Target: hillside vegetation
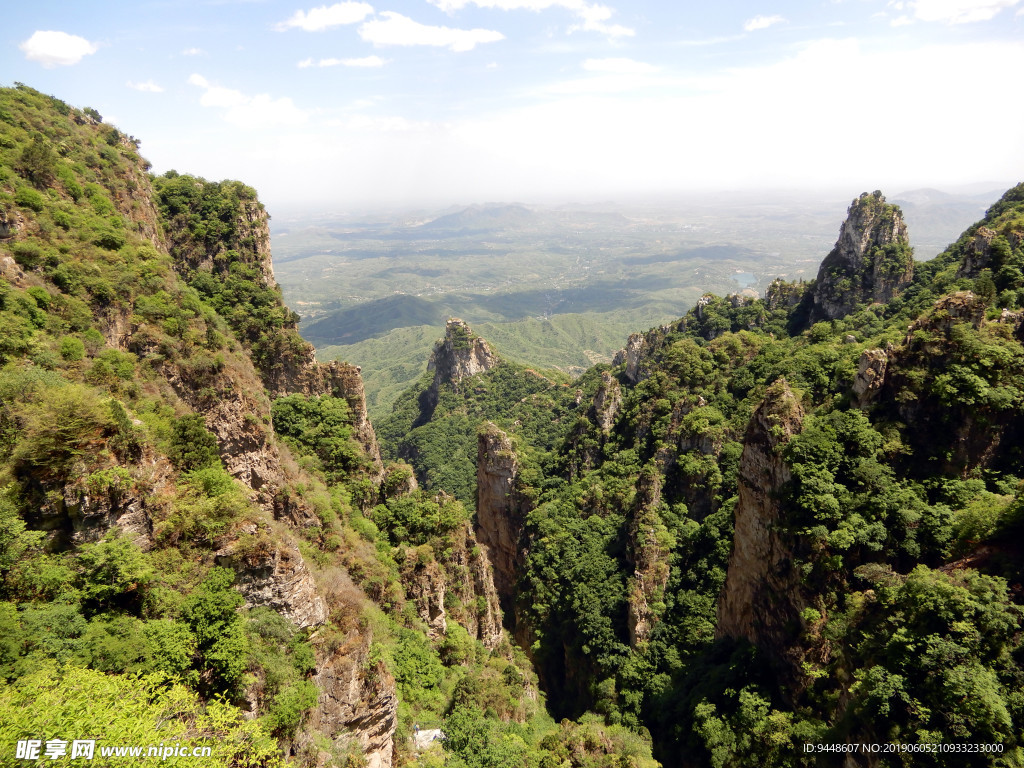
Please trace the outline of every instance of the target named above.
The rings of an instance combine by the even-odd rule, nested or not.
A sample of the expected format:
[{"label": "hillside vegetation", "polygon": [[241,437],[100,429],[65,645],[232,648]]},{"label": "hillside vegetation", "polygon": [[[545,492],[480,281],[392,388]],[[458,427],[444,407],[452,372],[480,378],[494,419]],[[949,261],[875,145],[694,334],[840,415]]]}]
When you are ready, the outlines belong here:
[{"label": "hillside vegetation", "polygon": [[[529,652],[556,718],[598,711],[607,721],[651,731],[659,760],[682,766],[833,765],[842,762],[845,744],[897,743],[896,753],[852,755],[853,765],[1021,765],[1024,715],[1024,559],[1018,542],[1024,520],[1024,189],[1014,187],[947,250],[929,262],[912,265],[900,212],[877,192],[854,199],[839,241],[814,282],[771,284],[764,299],[704,297],[683,319],[631,338],[613,365],[595,367],[570,388],[501,396],[499,366],[442,386],[432,410],[428,379],[401,397],[393,417],[381,423],[386,449],[405,454],[424,481],[463,489],[474,482],[469,467],[455,475],[447,456],[462,456],[478,429],[477,535],[492,548],[514,634]],[[805,743],[838,745],[823,753],[804,752]]]},{"label": "hillside vegetation", "polygon": [[[407,465],[381,463],[355,366],[317,364],[283,301],[270,266],[266,214],[252,189],[236,181],[213,182],[174,171],[154,179],[133,140],[97,115],[21,85],[0,91],[0,748],[7,762],[18,744],[38,740],[41,763],[74,764],[70,751],[51,760],[41,751],[55,739],[96,739],[95,765],[119,763],[101,748],[173,744],[212,747],[211,766],[340,766],[453,763],[474,766],[545,760],[610,766],[626,750],[636,766],[652,766],[649,744],[624,729],[591,719],[557,724],[547,715],[529,660],[505,635],[487,558],[475,539],[466,505],[449,495],[418,490]],[[411,738],[414,725],[444,728],[449,741],[419,756]],[[193,759],[171,756],[166,764],[191,766]]]},{"label": "hillside vegetation", "polygon": [[[518,361],[461,320],[450,319],[421,376],[375,433],[356,366],[316,362],[283,300],[271,267],[266,213],[251,187],[172,172],[153,178],[135,140],[84,111],[22,85],[0,91],[0,752],[9,756],[30,740],[97,739],[97,747],[178,742],[211,747],[210,765],[259,767],[650,768],[657,766],[1021,766],[1024,711],[1024,185],[1016,186],[935,260],[914,264],[901,212],[876,191],[853,200],[838,241],[814,280],[770,283],[763,298],[700,296],[685,316],[629,338],[613,359],[572,375]],[[421,749],[412,738],[416,727],[443,730],[444,740]],[[591,330],[568,319],[560,331],[583,341]],[[897,745],[892,752],[853,752],[853,744]],[[75,765],[69,753],[52,760],[40,752],[37,764]],[[96,766],[120,762],[97,753]]]}]

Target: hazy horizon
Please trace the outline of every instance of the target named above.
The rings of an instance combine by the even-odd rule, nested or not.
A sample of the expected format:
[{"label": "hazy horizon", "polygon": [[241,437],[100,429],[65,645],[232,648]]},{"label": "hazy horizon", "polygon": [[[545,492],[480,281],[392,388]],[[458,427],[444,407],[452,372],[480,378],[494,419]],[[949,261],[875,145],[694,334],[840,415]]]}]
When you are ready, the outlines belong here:
[{"label": "hazy horizon", "polygon": [[7,8],[0,58],[8,83],[20,81],[78,106],[92,106],[122,130],[143,140],[142,151],[158,174],[172,168],[211,179],[236,178],[256,187],[271,210],[323,204],[370,207],[437,206],[485,201],[587,201],[712,190],[769,188],[903,191],[1018,176],[1024,168],[1024,136],[1012,127],[1024,122],[1024,103],[1011,98],[1013,72],[1024,71],[1024,8],[1019,0],[870,0],[806,5],[793,0],[694,7],[655,2],[601,3],[584,0],[397,0],[388,3],[203,0],[166,4],[39,1]]}]

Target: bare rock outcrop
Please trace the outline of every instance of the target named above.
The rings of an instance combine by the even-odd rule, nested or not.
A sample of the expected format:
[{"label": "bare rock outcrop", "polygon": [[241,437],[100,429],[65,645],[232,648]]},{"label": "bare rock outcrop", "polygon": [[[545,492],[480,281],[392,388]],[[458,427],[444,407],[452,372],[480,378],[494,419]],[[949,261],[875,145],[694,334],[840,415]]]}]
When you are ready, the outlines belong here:
[{"label": "bare rock outcrop", "polygon": [[889,357],[884,349],[870,349],[863,352],[860,358],[852,387],[856,404],[863,409],[877,396],[883,385]]},{"label": "bare rock outcrop", "polygon": [[457,318],[449,318],[446,324],[445,335],[435,346],[428,362],[428,371],[433,371],[434,376],[426,395],[426,410],[422,417],[428,419],[436,407],[442,386],[448,386],[458,391],[461,381],[489,370],[499,363],[500,359],[483,338],[476,335],[465,322]]},{"label": "bare rock outcrop", "polygon": [[494,580],[498,593],[504,601],[511,603],[515,594],[515,586],[523,556],[521,540],[530,503],[519,490],[519,460],[510,437],[492,423],[486,423],[478,435],[477,491],[477,511],[476,534],[481,545],[485,548],[494,567]]},{"label": "bare rock outcrop", "polygon": [[[204,416],[206,427],[216,436],[221,457],[229,473],[256,491],[267,486],[273,491],[283,480],[279,452],[271,434],[270,403],[250,362],[239,356],[232,364],[204,366],[183,363],[162,365],[164,376],[180,399],[196,412]],[[133,351],[146,353],[133,345]]]},{"label": "bare rock outcrop", "polygon": [[886,303],[910,283],[913,275],[913,258],[902,213],[898,206],[887,204],[881,193],[877,191],[871,194],[865,193],[852,202],[835,246],[821,264],[814,287],[811,321],[838,319],[848,314],[862,303]]},{"label": "bare rock outcrop", "polygon": [[784,540],[778,526],[786,513],[777,494],[791,479],[790,469],[782,459],[781,451],[790,438],[801,430],[804,413],[801,404],[784,379],[771,386],[751,418],[745,436],[739,471],[739,496],[735,511],[735,535],[725,585],[718,602],[716,637],[744,638],[768,650],[773,658],[782,659],[793,650],[793,628],[801,622],[800,575],[792,564],[792,543]]},{"label": "bare rock outcrop", "polygon": [[625,364],[625,376],[631,384],[637,384],[646,377],[646,372],[641,369],[641,360],[647,348],[647,342],[645,336],[640,333],[634,333],[629,336],[626,347],[616,353],[613,359],[613,365],[620,365]]},{"label": "bare rock outcrop", "polygon": [[459,619],[471,635],[480,640],[487,649],[493,650],[503,639],[502,612],[498,593],[494,579],[494,568],[488,556],[487,548],[481,546],[473,530],[467,526],[464,536],[455,539],[451,560],[453,571],[452,587],[459,601],[465,608]]},{"label": "bare rock outcrop", "polygon": [[990,268],[996,255],[993,250],[992,244],[997,235],[996,231],[983,226],[978,228],[973,237],[963,250],[963,259],[957,273],[957,277],[976,278],[985,268]]},{"label": "bare rock outcrop", "polygon": [[95,470],[86,476],[80,476],[62,487],[59,494],[49,494],[45,503],[40,506],[34,521],[41,529],[53,531],[64,530],[61,534],[69,543],[77,545],[101,540],[112,529],[133,541],[142,551],[148,551],[154,546],[152,513],[154,500],[169,487],[173,487],[172,472],[170,465],[147,448],[137,465],[122,466],[116,464]]},{"label": "bare rock outcrop", "polygon": [[609,435],[622,403],[622,394],[619,382],[606,371],[601,373],[601,381],[595,394],[592,406],[588,411],[588,415],[604,434]]},{"label": "bare rock outcrop", "polygon": [[286,542],[275,543],[261,537],[254,524],[239,538],[218,550],[215,556],[218,564],[233,568],[237,575],[236,587],[245,599],[247,608],[262,607],[270,608],[301,628],[313,627],[325,623],[328,614],[326,602],[318,593],[316,584],[297,548]]},{"label": "bare rock outcrop", "polygon": [[444,570],[436,560],[430,559],[425,561],[420,558],[416,548],[406,548],[404,564],[401,573],[401,579],[408,597],[412,601],[421,620],[425,623],[427,635],[431,640],[438,640],[447,633],[447,613],[445,607],[445,599],[448,586],[448,580]]},{"label": "bare rock outcrop", "polygon": [[394,737],[398,716],[398,697],[395,682],[382,660],[373,659],[370,653],[371,635],[353,630],[342,644],[313,641],[318,665],[313,680],[320,692],[317,706],[309,714],[307,724],[314,732],[322,733],[343,749],[354,740],[364,755],[367,768],[391,768],[394,762]]},{"label": "bare rock outcrop", "polygon": [[628,611],[628,625],[631,646],[635,647],[647,642],[664,606],[663,599],[670,572],[669,562],[671,554],[669,534],[658,513],[658,508],[661,504],[661,476],[655,472],[644,472],[639,479],[636,503],[637,507],[628,529],[627,557],[634,569],[629,584]]}]

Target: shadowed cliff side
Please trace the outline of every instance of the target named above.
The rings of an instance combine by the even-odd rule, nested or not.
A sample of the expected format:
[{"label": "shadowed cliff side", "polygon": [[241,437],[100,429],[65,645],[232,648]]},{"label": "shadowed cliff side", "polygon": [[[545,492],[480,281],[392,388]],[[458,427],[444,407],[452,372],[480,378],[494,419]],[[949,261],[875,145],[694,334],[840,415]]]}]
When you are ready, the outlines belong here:
[{"label": "shadowed cliff side", "polygon": [[738,500],[735,511],[735,533],[725,586],[718,604],[716,637],[743,638],[758,646],[768,648],[776,658],[785,658],[792,648],[803,605],[799,604],[800,575],[792,566],[792,542],[784,541],[777,528],[785,512],[778,494],[791,479],[791,474],[781,455],[782,449],[792,436],[800,431],[804,414],[801,404],[784,379],[772,385],[748,425],[740,462]]}]

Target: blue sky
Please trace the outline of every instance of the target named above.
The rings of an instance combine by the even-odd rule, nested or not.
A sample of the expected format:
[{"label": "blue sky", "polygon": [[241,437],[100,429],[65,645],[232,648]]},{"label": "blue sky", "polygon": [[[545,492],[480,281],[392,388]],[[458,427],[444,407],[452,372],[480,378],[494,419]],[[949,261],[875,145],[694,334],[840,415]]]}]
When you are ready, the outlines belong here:
[{"label": "blue sky", "polygon": [[272,0],[186,0],[72,3],[38,0],[5,8],[0,57],[3,85],[19,80],[78,106],[91,106],[135,137],[158,173],[171,168],[212,178],[237,177],[257,187],[268,205],[324,208],[511,200],[530,202],[609,199],[703,189],[825,187],[858,190],[1020,181],[1024,174],[1024,105],[1017,86],[1024,67],[1024,0],[849,0],[695,3],[610,0],[358,0],[321,4]]}]

